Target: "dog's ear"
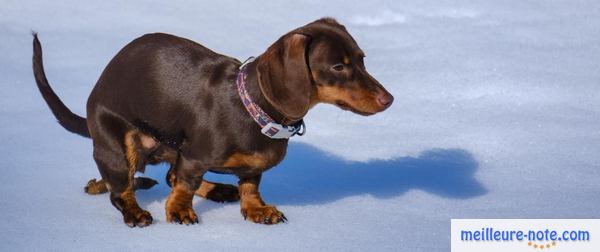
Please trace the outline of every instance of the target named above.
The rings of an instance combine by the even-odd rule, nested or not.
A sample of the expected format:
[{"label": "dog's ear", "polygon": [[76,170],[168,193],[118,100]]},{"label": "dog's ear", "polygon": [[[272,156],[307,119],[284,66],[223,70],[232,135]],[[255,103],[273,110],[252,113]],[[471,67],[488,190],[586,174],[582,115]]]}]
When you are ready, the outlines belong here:
[{"label": "dog's ear", "polygon": [[260,57],[257,65],[259,85],[263,94],[276,110],[284,115],[287,119],[294,120],[301,119],[307,112],[310,106],[310,102],[312,89],[312,82],[309,70],[306,51],[310,42],[310,37],[301,34],[291,33],[282,37],[270,47]]}]

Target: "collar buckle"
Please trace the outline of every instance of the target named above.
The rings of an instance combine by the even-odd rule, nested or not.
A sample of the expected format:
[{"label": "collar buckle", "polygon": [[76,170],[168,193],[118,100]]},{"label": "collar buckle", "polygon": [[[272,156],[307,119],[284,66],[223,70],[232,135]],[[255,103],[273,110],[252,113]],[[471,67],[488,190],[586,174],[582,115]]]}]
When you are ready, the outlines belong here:
[{"label": "collar buckle", "polygon": [[303,120],[300,121],[292,125],[288,126],[280,124],[274,122],[270,122],[261,129],[262,133],[267,136],[274,139],[287,139],[295,135],[299,135],[300,136],[304,134],[306,130],[306,128]]}]

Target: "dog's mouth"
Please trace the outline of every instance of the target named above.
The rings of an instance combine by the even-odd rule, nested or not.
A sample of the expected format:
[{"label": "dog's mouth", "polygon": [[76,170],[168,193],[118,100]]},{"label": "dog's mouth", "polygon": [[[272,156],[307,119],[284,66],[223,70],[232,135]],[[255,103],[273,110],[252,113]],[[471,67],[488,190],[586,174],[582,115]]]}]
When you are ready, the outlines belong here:
[{"label": "dog's mouth", "polygon": [[343,101],[339,100],[338,99],[335,103],[338,107],[344,110],[350,111],[357,114],[364,116],[369,116],[374,114],[376,113],[370,112],[362,111],[355,108],[351,106],[347,103]]}]

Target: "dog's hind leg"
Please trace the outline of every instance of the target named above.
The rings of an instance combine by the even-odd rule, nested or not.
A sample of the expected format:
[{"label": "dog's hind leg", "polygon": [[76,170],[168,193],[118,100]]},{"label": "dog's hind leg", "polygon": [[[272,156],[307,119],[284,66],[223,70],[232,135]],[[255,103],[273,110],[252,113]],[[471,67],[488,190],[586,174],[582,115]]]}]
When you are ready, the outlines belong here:
[{"label": "dog's hind leg", "polygon": [[240,200],[239,194],[238,187],[233,185],[211,182],[212,181],[203,180],[199,189],[194,193],[199,196],[207,199],[213,201],[221,203],[226,202],[236,202]]},{"label": "dog's hind leg", "polygon": [[[84,187],[84,191],[88,194],[93,195],[102,194],[108,192],[107,182],[101,179],[97,181],[95,178],[88,181],[87,185]],[[135,177],[134,180],[134,191],[141,190],[147,190],[159,183],[155,180],[147,177]]]},{"label": "dog's hind leg", "polygon": [[146,161],[140,144],[140,137],[135,130],[131,129],[126,122],[115,116],[104,114],[99,116],[97,122],[98,124],[93,132],[94,158],[104,181],[106,181],[107,188],[110,192],[110,199],[112,204],[122,213],[125,224],[131,227],[144,227],[149,225],[154,221],[150,213],[140,208],[135,197],[134,184],[134,175],[137,170],[143,170]]}]

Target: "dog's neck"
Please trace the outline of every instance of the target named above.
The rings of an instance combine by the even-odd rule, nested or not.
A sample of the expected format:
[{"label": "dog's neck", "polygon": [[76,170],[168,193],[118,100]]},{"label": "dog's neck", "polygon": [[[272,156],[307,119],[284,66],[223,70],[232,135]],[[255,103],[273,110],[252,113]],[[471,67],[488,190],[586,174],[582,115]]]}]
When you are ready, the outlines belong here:
[{"label": "dog's neck", "polygon": [[249,95],[253,102],[255,103],[275,121],[281,124],[287,125],[292,124],[298,122],[287,118],[281,113],[274,108],[266,98],[262,92],[259,83],[257,67],[260,57],[259,57],[253,61],[248,63],[246,67],[246,88]]}]

